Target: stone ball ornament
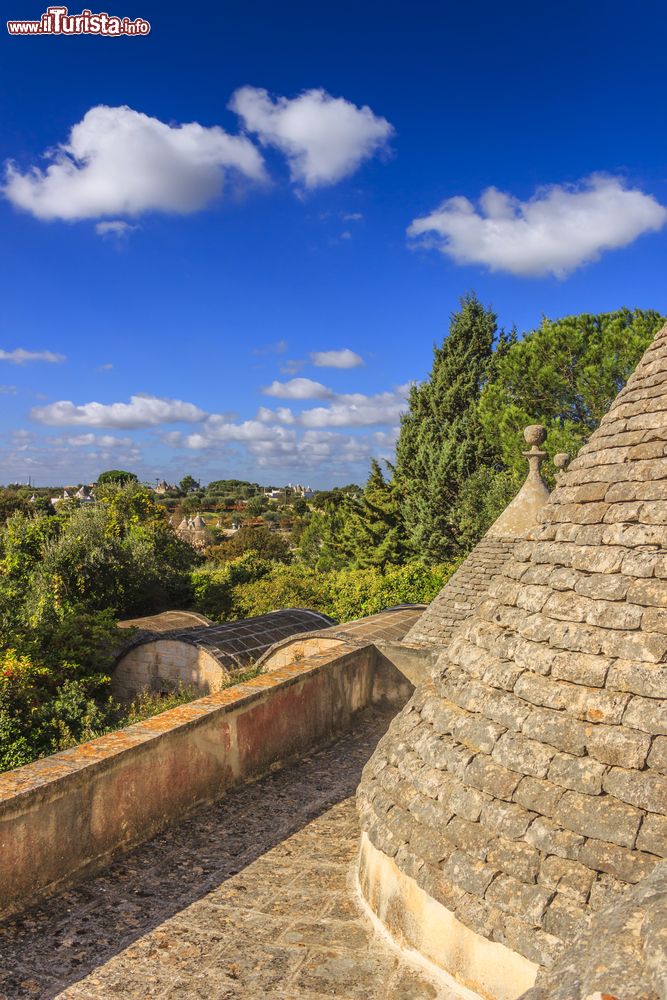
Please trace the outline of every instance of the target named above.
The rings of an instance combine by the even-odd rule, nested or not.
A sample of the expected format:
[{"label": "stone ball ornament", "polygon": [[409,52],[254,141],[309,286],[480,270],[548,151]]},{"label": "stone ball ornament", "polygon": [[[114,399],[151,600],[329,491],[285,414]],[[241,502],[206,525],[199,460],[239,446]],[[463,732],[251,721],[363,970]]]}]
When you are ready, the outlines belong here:
[{"label": "stone ball ornament", "polygon": [[545,442],[547,435],[547,431],[544,425],[537,424],[526,426],[523,433],[526,443],[533,447],[539,447]]}]

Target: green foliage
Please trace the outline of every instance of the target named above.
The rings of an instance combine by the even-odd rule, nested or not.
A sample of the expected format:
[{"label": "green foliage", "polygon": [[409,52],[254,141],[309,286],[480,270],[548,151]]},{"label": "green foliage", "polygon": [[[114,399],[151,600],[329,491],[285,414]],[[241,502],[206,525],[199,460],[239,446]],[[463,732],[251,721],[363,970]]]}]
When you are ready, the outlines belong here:
[{"label": "green foliage", "polygon": [[26,498],[14,490],[0,489],[0,524],[4,523],[12,514],[18,511],[26,512],[30,509],[30,505]]},{"label": "green foliage", "polygon": [[141,722],[158,714],[191,702],[201,695],[195,687],[181,684],[174,690],[167,693],[144,690],[135,698],[125,713],[118,721],[118,726],[127,726]]},{"label": "green foliage", "polygon": [[107,470],[99,474],[97,481],[97,485],[125,485],[132,482],[138,482],[138,477],[134,473],[123,470]]},{"label": "green foliage", "polygon": [[193,492],[199,489],[201,484],[189,474],[182,478],[179,485],[180,490],[185,494]]},{"label": "green foliage", "polygon": [[462,299],[460,311],[452,316],[449,335],[440,347],[435,346],[433,367],[428,380],[412,388],[409,399],[409,409],[402,419],[396,455],[396,479],[403,501],[402,507],[409,539],[414,551],[429,563],[450,558],[460,550],[455,513],[463,484],[479,467],[492,461],[493,451],[482,432],[477,410],[480,393],[493,373],[497,358],[505,353],[509,341],[501,334],[494,354],[496,339],[496,316],[471,294]]},{"label": "green foliage", "polygon": [[541,423],[547,427],[548,435],[545,447],[550,456],[562,451],[575,455],[601,419],[635,367],[655,333],[666,320],[656,312],[623,309],[616,312],[597,315],[584,314],[553,321],[544,318],[539,328],[510,346],[498,360],[494,376],[482,393],[479,405],[479,417],[486,441],[505,467],[523,475],[525,467],[521,453],[525,448],[522,433],[526,424]]},{"label": "green foliage", "polygon": [[15,512],[0,530],[0,718],[0,768],[12,767],[90,738],[106,730],[118,710],[109,697],[109,672],[123,633],[116,628],[116,618],[181,606],[191,598],[190,574],[198,558],[190,546],[178,540],[168,524],[164,510],[155,503],[150,492],[136,482],[100,486],[96,505],[60,505],[56,515]]},{"label": "green foliage", "polygon": [[407,556],[408,547],[402,511],[396,484],[387,482],[377,461],[372,458],[370,474],[362,495],[351,515],[347,531],[352,566],[356,568],[381,567],[403,563]]},{"label": "green foliage", "polygon": [[235,586],[259,580],[271,571],[272,563],[252,553],[247,553],[222,564],[208,563],[195,570],[192,574],[192,584],[194,596],[194,604],[197,610],[214,620],[223,621],[235,616],[234,590]]},{"label": "green foliage", "polygon": [[375,613],[393,605],[405,603],[427,603],[438,593],[455,568],[455,564],[429,567],[416,563],[400,566],[392,566],[383,571],[378,568],[332,571],[325,573],[314,573],[305,566],[298,564],[276,567],[257,581],[236,585],[233,590],[233,608],[235,617],[250,616],[288,607],[305,607],[325,613],[342,622]]},{"label": "green foliage", "polygon": [[265,497],[260,494],[249,499],[247,503],[246,510],[247,514],[253,517],[256,517],[268,510],[269,506]]},{"label": "green foliage", "polygon": [[523,484],[525,477],[525,467],[520,471],[493,468],[488,466],[481,466],[463,483],[456,506],[455,514],[457,526],[457,544],[462,553],[467,553],[475,546],[516,495]]},{"label": "green foliage", "polygon": [[280,562],[288,562],[291,556],[289,543],[283,536],[265,526],[250,526],[244,525],[230,538],[220,546],[220,553],[223,558],[234,559],[247,553],[251,553],[260,558]]}]

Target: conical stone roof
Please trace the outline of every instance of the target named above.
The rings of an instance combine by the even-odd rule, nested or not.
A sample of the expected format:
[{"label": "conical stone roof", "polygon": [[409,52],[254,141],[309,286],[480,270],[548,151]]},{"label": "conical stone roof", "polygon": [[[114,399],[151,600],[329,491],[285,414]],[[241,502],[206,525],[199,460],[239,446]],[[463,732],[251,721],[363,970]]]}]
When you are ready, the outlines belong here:
[{"label": "conical stone roof", "polygon": [[547,454],[538,448],[545,441],[546,431],[541,425],[531,425],[525,429],[524,436],[531,449],[523,454],[528,460],[529,469],[526,480],[518,493],[463,562],[406,635],[405,641],[409,643],[418,642],[434,645],[446,645],[460,624],[469,617],[486,594],[490,581],[500,570],[512,553],[516,540],[524,538],[539,523],[549,498],[549,491],[540,473],[540,466]]},{"label": "conical stone roof", "polygon": [[547,966],[562,946],[578,938],[590,915],[649,874],[660,858],[667,856],[667,326],[661,330],[589,442],[564,473],[532,538],[519,544],[479,606],[438,659],[434,680],[420,688],[392,725],[365,769],[358,795],[363,838],[360,880],[363,892],[391,930],[419,947],[414,927],[400,917],[404,899],[386,900],[371,874],[379,859],[391,857],[395,875],[415,884],[481,938],[500,943],[534,963]]}]

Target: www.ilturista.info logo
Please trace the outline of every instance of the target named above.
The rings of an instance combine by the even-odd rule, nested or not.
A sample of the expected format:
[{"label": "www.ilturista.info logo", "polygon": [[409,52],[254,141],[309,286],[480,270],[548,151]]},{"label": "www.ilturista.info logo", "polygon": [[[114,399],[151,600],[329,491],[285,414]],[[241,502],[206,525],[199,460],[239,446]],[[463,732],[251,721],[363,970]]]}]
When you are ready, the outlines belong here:
[{"label": "www.ilturista.info logo", "polygon": [[79,14],[69,14],[66,6],[49,6],[38,21],[6,21],[9,35],[43,35],[78,34],[101,35],[111,37],[149,35],[151,28],[150,23],[142,18],[132,20],[127,17],[120,17],[103,13],[94,14],[86,8]]}]

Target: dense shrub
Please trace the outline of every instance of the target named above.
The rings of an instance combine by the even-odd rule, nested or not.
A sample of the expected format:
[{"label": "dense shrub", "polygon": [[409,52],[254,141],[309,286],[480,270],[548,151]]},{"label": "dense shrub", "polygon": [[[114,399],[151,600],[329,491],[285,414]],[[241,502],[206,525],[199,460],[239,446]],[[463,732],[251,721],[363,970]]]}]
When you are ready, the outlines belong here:
[{"label": "dense shrub", "polygon": [[[254,577],[241,580],[222,575],[221,570],[205,569],[195,572],[198,610],[218,619],[246,617],[288,607],[305,607],[325,613],[340,621],[347,621],[375,613],[393,605],[404,603],[427,603],[436,595],[454,570],[455,564],[431,567],[413,563],[404,566],[379,569],[342,570],[318,573],[300,564],[288,566],[265,566]],[[238,562],[234,573],[248,572]]]}]

